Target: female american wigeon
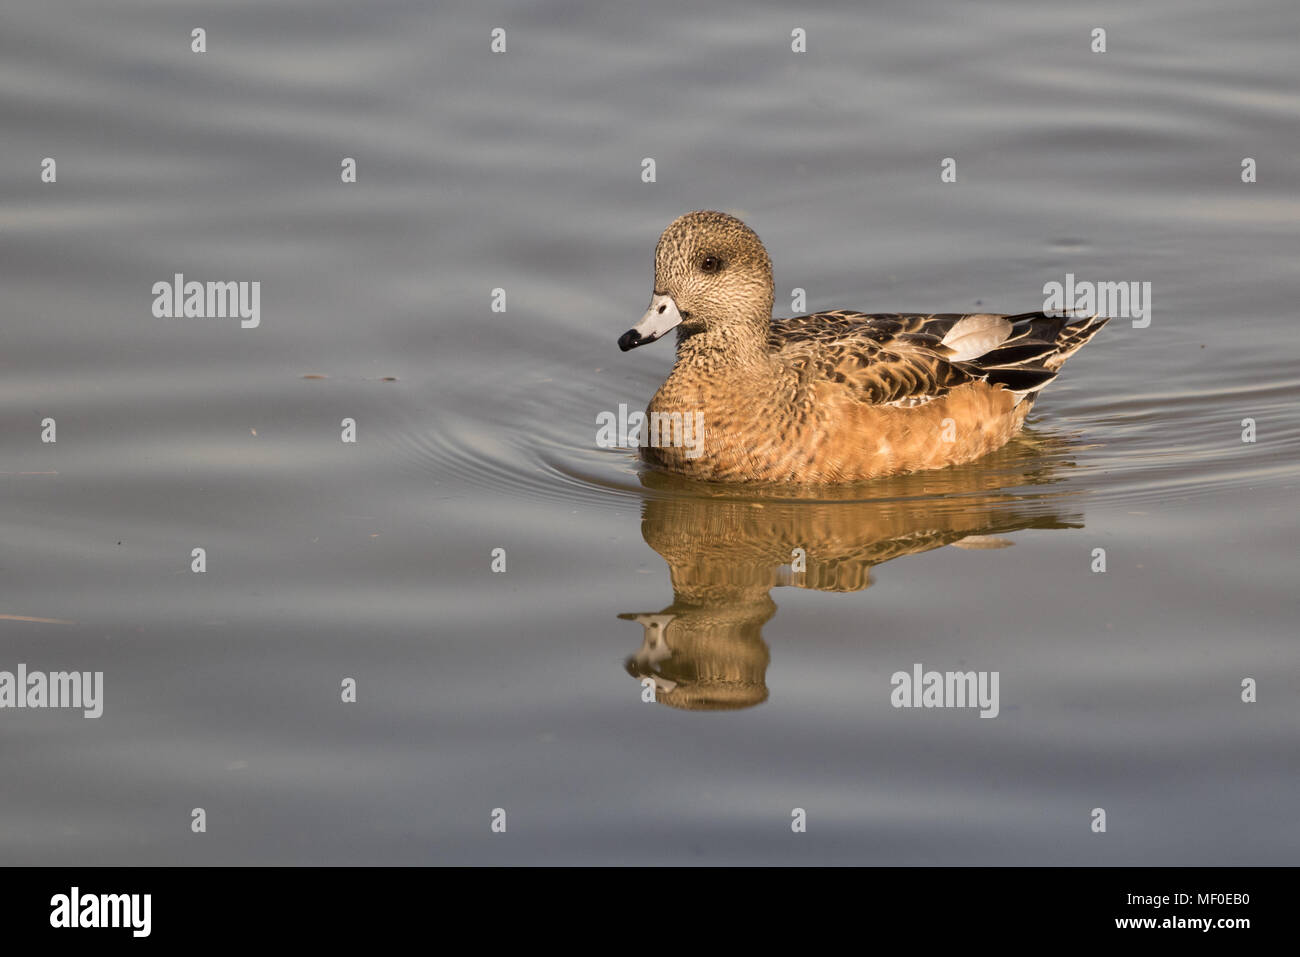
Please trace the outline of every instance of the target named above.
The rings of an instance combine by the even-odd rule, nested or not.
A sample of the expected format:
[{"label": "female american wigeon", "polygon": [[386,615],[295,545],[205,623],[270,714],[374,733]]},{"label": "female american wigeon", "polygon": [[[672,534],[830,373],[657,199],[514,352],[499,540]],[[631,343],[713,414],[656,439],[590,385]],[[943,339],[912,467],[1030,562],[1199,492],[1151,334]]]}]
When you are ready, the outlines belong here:
[{"label": "female american wigeon", "polygon": [[677,362],[650,402],[644,426],[650,433],[641,455],[653,465],[694,478],[729,482],[764,481],[821,484],[855,481],[969,462],[1000,447],[1020,429],[1035,398],[1068,358],[1099,331],[1107,319],[1051,317],[1040,312],[1009,316],[985,314],[957,315],[865,314],[841,310],[773,321],[774,285],[771,262],[758,236],[739,219],[721,212],[696,210],[670,223],[657,244],[653,298],[644,317],[618,340],[624,352],[677,330]]}]

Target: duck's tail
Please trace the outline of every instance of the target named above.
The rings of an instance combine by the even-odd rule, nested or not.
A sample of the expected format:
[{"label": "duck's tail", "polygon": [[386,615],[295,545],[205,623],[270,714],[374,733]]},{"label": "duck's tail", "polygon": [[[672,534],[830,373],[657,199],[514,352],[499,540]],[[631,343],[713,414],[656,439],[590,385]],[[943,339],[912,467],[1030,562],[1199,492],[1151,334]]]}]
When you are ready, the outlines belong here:
[{"label": "duck's tail", "polygon": [[1068,321],[1062,327],[1055,341],[1056,348],[1055,353],[1044,361],[1045,366],[1054,370],[1059,369],[1067,359],[1089,342],[1109,321],[1109,317],[1094,316]]},{"label": "duck's tail", "polygon": [[1010,334],[995,348],[973,359],[971,363],[978,371],[979,376],[992,383],[999,384],[1020,395],[1033,397],[1053,379],[1066,360],[1091,340],[1109,320],[1103,317],[1091,316],[1084,318],[1052,316],[1040,311],[1003,317],[1011,324]]}]

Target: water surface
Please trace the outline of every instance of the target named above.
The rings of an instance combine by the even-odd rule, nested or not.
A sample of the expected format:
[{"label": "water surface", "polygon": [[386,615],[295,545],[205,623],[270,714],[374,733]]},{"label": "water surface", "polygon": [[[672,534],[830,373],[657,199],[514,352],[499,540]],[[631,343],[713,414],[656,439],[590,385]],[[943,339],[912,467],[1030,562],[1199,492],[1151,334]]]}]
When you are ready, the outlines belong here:
[{"label": "water surface", "polygon": [[[105,715],[0,711],[0,860],[12,863],[483,863],[1282,864],[1300,852],[1295,564],[1300,329],[1295,321],[1300,107],[1293,4],[904,5],[596,4],[252,2],[211,6],[55,1],[14,5],[0,34],[0,281],[3,285],[0,668],[103,670]],[[672,365],[670,342],[621,355],[614,341],[646,308],[657,233],[679,213],[702,206],[737,212],[762,235],[775,264],[780,315],[802,287],[808,309],[1025,312],[1042,306],[1042,284],[1065,278],[1153,283],[1151,325],[1115,320],[1043,394],[1022,437],[980,464],[833,491],[716,489],[645,472],[630,451],[596,447],[597,414],[644,404]],[[1000,671],[1001,714],[891,708],[890,675],[914,667]],[[262,281],[262,323],[153,317],[151,286],[180,272],[196,279]],[[193,27],[208,29],[208,53],[189,52]],[[1108,29],[1108,53],[1089,52],[1094,26]],[[958,183],[939,183],[942,158],[957,159]],[[1258,183],[1241,183],[1242,157],[1258,160]],[[358,160],[358,183],[339,182],[345,156]],[[57,158],[58,183],[39,181],[45,156]],[[808,810],[807,834],[790,833],[794,807]],[[642,703],[642,676],[659,683],[658,703]],[[496,26],[507,29],[507,53],[488,52]],[[207,810],[207,834],[189,830],[194,807]],[[507,833],[490,832],[494,807],[508,811]],[[1240,701],[1245,677],[1259,681],[1258,702]],[[807,30],[807,53],[790,52],[793,28]],[[44,418],[57,420],[57,444],[40,442]],[[358,442],[340,441],[342,419],[357,421]],[[357,703],[339,701],[344,678],[356,679]],[[1109,816],[1104,836],[1088,827],[1097,806]],[[207,572],[191,572],[193,548],[207,549]]]}]

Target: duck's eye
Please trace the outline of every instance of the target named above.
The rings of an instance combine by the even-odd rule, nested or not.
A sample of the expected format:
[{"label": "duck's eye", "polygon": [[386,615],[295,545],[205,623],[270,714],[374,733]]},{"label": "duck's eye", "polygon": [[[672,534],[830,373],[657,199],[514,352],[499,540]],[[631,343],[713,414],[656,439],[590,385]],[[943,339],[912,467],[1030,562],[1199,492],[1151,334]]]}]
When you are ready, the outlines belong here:
[{"label": "duck's eye", "polygon": [[701,261],[700,268],[707,273],[716,273],[721,269],[722,263],[720,259],[713,256],[707,256]]}]

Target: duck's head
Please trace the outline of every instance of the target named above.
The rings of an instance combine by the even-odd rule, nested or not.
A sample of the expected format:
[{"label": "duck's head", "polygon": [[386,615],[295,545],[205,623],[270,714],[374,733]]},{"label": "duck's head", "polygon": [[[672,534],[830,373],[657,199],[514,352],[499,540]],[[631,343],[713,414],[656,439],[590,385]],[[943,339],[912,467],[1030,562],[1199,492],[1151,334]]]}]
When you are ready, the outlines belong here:
[{"label": "duck's head", "polygon": [[624,351],[655,341],[676,327],[681,338],[704,332],[718,332],[723,338],[765,336],[771,318],[774,290],[771,262],[757,234],[737,218],[717,211],[695,211],[681,216],[663,231],[656,249],[654,288],[650,307],[638,323],[619,338],[619,347]]}]

